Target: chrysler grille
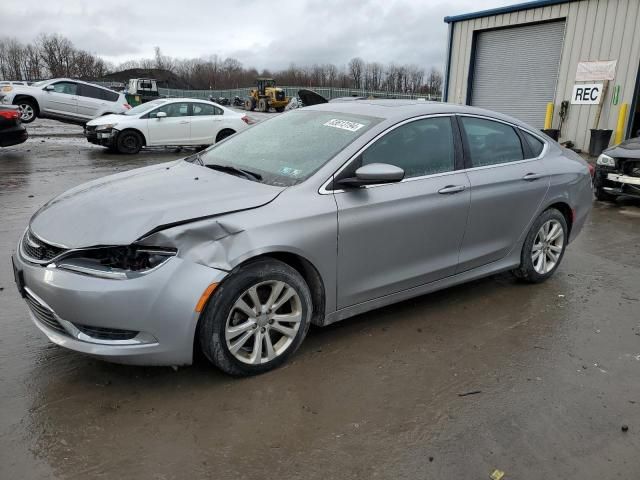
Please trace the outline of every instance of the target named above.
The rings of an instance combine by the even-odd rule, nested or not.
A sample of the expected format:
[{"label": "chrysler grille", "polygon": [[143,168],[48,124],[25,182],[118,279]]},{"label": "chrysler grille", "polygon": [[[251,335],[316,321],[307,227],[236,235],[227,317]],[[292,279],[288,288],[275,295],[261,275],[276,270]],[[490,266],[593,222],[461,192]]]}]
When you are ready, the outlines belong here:
[{"label": "chrysler grille", "polygon": [[66,249],[51,245],[41,240],[31,233],[30,228],[25,234],[21,243],[23,256],[28,260],[37,263],[45,263],[64,253]]}]

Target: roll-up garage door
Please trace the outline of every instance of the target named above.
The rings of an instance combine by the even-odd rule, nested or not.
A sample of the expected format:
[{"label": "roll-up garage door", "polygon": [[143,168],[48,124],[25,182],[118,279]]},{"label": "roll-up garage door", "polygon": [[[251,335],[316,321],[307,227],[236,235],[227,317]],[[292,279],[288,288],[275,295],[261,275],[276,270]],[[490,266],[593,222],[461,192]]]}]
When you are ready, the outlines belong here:
[{"label": "roll-up garage door", "polygon": [[558,21],[549,23],[512,27],[477,33],[471,95],[471,104],[513,116],[537,128],[543,128],[547,102],[554,102],[560,58],[563,44],[565,21]]}]

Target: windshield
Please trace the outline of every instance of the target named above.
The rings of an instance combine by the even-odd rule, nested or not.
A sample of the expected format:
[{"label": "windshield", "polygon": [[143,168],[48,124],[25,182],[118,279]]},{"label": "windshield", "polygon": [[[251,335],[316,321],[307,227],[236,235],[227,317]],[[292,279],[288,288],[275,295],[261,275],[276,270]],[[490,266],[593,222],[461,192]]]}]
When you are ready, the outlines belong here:
[{"label": "windshield", "polygon": [[226,141],[212,147],[202,153],[200,158],[205,165],[227,165],[259,174],[265,183],[288,186],[300,183],[310,176],[335,155],[381,120],[375,117],[323,111],[306,111],[304,109],[287,113],[258,124]]},{"label": "windshield", "polygon": [[155,100],[145,103],[141,104],[125,112],[124,111],[124,115],[135,115],[142,114],[148,111],[161,105],[167,101],[163,99],[159,99]]}]

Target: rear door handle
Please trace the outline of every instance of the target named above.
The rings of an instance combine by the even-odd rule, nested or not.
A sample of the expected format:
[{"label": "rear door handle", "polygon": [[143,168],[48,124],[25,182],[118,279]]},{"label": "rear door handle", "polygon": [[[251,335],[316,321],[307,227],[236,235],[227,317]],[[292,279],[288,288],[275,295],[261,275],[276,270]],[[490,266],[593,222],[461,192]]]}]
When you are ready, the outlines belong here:
[{"label": "rear door handle", "polygon": [[543,177],[543,175],[542,174],[532,173],[528,173],[522,177],[523,180],[528,181],[534,181],[538,179]]},{"label": "rear door handle", "polygon": [[179,122],[179,124],[187,124],[190,122],[188,121],[183,121]]},{"label": "rear door handle", "polygon": [[467,186],[463,185],[449,185],[445,187],[444,187],[439,190],[438,191],[439,194],[452,194],[461,192],[465,190]]}]

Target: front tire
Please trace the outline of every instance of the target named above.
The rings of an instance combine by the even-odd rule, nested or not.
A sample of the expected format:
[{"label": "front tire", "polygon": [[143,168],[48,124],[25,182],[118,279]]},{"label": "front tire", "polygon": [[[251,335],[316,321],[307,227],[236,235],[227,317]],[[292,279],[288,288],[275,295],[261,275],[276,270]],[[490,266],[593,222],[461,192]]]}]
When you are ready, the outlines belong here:
[{"label": "front tire", "polygon": [[513,271],[514,275],[521,280],[530,283],[540,283],[551,277],[557,269],[564,255],[568,238],[568,229],[566,220],[563,214],[554,207],[544,212],[535,220],[528,233],[522,249],[520,266]]},{"label": "front tire", "polygon": [[600,201],[615,201],[616,197],[616,196],[611,194],[607,192],[601,187],[597,187],[595,190],[595,195],[597,200]]},{"label": "front tire", "polygon": [[232,274],[219,285],[203,313],[199,334],[199,340],[202,351],[209,360],[225,373],[236,376],[256,375],[276,368],[284,363],[298,348],[307,334],[313,309],[310,291],[302,276],[287,264],[273,259],[264,259],[247,264]]},{"label": "front tire", "polygon": [[118,134],[117,141],[117,149],[120,153],[127,154],[137,154],[141,149],[143,145],[143,141],[140,134],[132,130],[126,130]]}]

